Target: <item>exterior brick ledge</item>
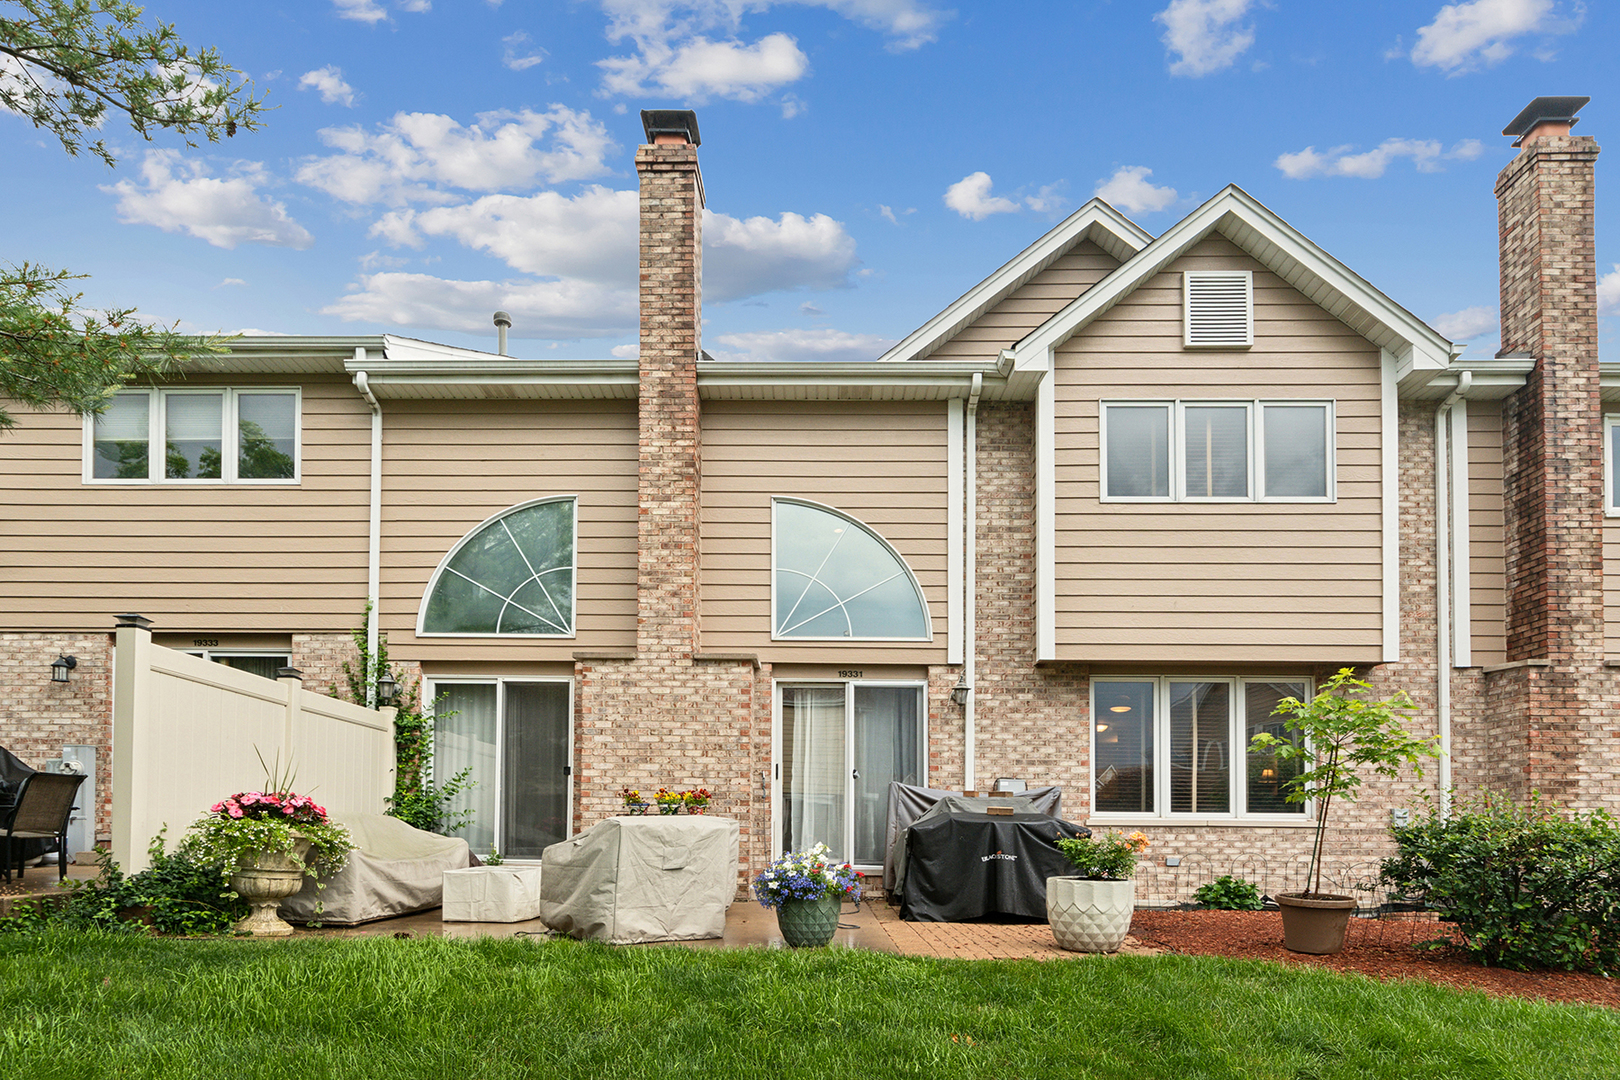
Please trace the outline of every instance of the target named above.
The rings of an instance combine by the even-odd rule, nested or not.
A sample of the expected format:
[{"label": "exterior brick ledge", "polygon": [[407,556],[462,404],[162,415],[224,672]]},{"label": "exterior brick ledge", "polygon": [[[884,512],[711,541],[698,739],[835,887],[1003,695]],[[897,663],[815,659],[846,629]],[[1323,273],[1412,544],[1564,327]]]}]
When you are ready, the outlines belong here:
[{"label": "exterior brick ledge", "polygon": [[728,662],[746,662],[751,664],[756,671],[761,667],[757,654],[745,652],[694,652],[693,661]]},{"label": "exterior brick ledge", "polygon": [[1553,662],[1549,659],[1528,659],[1495,665],[1486,666],[1482,669],[1485,674],[1489,674],[1529,667],[1551,667]]},{"label": "exterior brick ledge", "polygon": [[576,651],[572,654],[574,661],[611,660],[635,660],[638,656],[637,649],[606,649],[604,650],[584,650]]}]

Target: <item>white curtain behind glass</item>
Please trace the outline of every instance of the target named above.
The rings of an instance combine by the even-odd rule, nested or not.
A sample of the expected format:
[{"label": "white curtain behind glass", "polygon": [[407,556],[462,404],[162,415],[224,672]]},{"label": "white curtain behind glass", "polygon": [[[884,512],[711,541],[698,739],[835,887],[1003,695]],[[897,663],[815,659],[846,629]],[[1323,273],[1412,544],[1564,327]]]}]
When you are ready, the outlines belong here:
[{"label": "white curtain behind glass", "polygon": [[783,835],[784,851],[799,851],[824,841],[838,858],[844,858],[845,810],[845,700],[843,687],[787,687],[783,689],[783,766],[782,791],[786,812]]},{"label": "white curtain behind glass", "polygon": [[921,786],[921,726],[919,722],[919,689],[912,687],[855,687],[854,836],[853,862],[864,865],[882,864],[885,858],[888,788],[892,781]]},{"label": "white curtain behind glass", "polygon": [[497,790],[497,716],[496,711],[497,689],[495,685],[441,684],[437,689],[439,697],[435,705],[434,763],[433,768],[435,782],[441,785],[466,767],[471,769],[470,778],[479,782],[476,786],[459,794],[450,804],[454,814],[471,808],[474,814],[473,823],[453,833],[467,840],[475,853],[488,853],[493,845]]}]

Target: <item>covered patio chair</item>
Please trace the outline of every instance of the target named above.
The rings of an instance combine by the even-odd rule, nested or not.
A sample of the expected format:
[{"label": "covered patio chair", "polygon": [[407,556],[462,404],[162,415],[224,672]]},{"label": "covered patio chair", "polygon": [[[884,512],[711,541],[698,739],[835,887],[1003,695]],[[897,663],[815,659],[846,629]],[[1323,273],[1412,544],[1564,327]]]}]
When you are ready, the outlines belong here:
[{"label": "covered patio chair", "polygon": [[36,773],[23,778],[15,804],[5,811],[0,823],[0,834],[4,839],[4,880],[9,883],[14,860],[20,878],[23,868],[19,841],[33,839],[55,840],[58,845],[59,879],[65,880],[68,826],[78,788],[86,778],[83,774]]}]

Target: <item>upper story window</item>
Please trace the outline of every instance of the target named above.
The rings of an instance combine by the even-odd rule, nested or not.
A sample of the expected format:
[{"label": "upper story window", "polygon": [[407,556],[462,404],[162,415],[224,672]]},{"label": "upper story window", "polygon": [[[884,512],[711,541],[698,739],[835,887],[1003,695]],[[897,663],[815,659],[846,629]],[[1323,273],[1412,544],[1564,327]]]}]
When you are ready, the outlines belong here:
[{"label": "upper story window", "polygon": [[417,633],[421,635],[511,635],[568,637],[574,634],[576,498],[570,495],[523,504],[503,512],[469,532],[447,555],[434,574],[422,606]]},{"label": "upper story window", "polygon": [[1184,345],[1190,348],[1245,348],[1253,345],[1253,274],[1246,271],[1200,271],[1184,273]]},{"label": "upper story window", "polygon": [[1334,404],[1328,401],[1177,401],[1101,402],[1101,498],[1107,501],[1280,501],[1327,502],[1335,499]]},{"label": "upper story window", "polygon": [[1305,813],[1305,804],[1286,802],[1287,782],[1302,770],[1300,760],[1281,761],[1274,753],[1247,751],[1253,735],[1264,732],[1281,739],[1293,739],[1273,711],[1284,698],[1310,699],[1310,682],[1300,678],[1109,677],[1093,679],[1092,739],[1093,812],[1097,814],[1163,817],[1189,816],[1242,818],[1284,814],[1296,819]]},{"label": "upper story window", "polygon": [[115,395],[101,414],[86,420],[85,480],[100,482],[297,482],[299,478],[300,393],[297,389],[245,388],[126,390]]},{"label": "upper story window", "polygon": [[930,640],[931,626],[921,589],[905,560],[878,534],[860,521],[819,504],[783,498],[773,500],[773,638],[807,639]]},{"label": "upper story window", "polygon": [[1605,511],[1608,516],[1620,516],[1620,470],[1616,469],[1620,461],[1620,415],[1609,414],[1604,417],[1605,436],[1604,447],[1605,481]]}]

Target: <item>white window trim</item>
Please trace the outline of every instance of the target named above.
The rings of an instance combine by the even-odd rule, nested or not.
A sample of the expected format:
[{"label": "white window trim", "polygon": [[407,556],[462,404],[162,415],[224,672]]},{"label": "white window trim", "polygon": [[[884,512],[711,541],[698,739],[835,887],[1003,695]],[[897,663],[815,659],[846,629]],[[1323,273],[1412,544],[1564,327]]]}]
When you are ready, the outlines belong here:
[{"label": "white window trim", "polygon": [[[1264,398],[1256,399],[1106,399],[1099,401],[1098,428],[1099,434],[1098,479],[1100,501],[1118,503],[1301,503],[1330,504],[1337,501],[1336,406],[1334,399],[1300,399]],[[1246,407],[1248,419],[1248,496],[1188,496],[1184,472],[1186,428],[1185,417],[1186,407]],[[1324,409],[1326,496],[1272,496],[1264,493],[1264,414],[1267,407],[1319,407]],[[1170,415],[1168,447],[1169,493],[1161,496],[1136,496],[1114,495],[1108,492],[1108,409],[1121,407],[1150,407],[1167,409]]]},{"label": "white window trim", "polygon": [[[567,731],[566,819],[567,829],[564,841],[576,835],[574,828],[575,762],[576,751],[574,718],[575,712],[575,681],[571,676],[467,677],[446,674],[437,676],[423,675],[424,697],[430,713],[439,696],[439,685],[494,685],[497,689],[495,717],[498,735],[504,735],[506,685],[512,683],[564,683],[568,684]],[[505,739],[497,737],[495,771],[497,817],[492,825],[494,850],[499,851],[505,847],[504,824],[500,817],[500,783],[505,774]],[[514,858],[507,861],[512,865],[539,865],[540,860],[532,858]],[[450,778],[437,775],[437,755],[431,780],[434,784],[441,784]],[[476,853],[482,857],[490,853]]]},{"label": "white window trim", "polygon": [[1154,805],[1161,807],[1170,806],[1169,731],[1168,687],[1171,682],[1224,682],[1230,687],[1229,748],[1229,806],[1245,806],[1247,795],[1247,770],[1237,766],[1247,758],[1246,717],[1247,700],[1242,688],[1246,682],[1277,682],[1304,683],[1307,701],[1315,694],[1314,680],[1309,677],[1285,674],[1233,676],[1189,675],[1123,675],[1098,676],[1091,679],[1088,766],[1089,819],[1099,824],[1168,824],[1195,825],[1298,826],[1315,820],[1314,801],[1303,803],[1303,813],[1294,814],[1230,812],[1226,814],[1203,812],[1175,813],[1168,810],[1144,814],[1114,811],[1096,812],[1097,710],[1097,687],[1118,682],[1154,682]]},{"label": "white window trim", "polygon": [[[417,637],[504,640],[527,638],[564,640],[576,637],[579,605],[578,586],[579,548],[578,524],[579,520],[579,496],[570,494],[544,497],[513,505],[487,518],[469,530],[450,548],[434,570],[420,602],[415,633]],[[572,601],[566,633],[464,633],[444,631],[428,631],[424,630],[427,607],[441,577],[455,556],[470,540],[484,529],[501,519],[526,508],[556,502],[569,502],[573,505],[572,524],[572,558],[570,568]]]},{"label": "white window trim", "polygon": [[[147,398],[148,437],[148,476],[144,478],[99,478],[94,475],[95,416],[84,417],[82,451],[82,483],[97,485],[132,486],[149,485],[208,486],[244,484],[258,486],[297,486],[302,481],[302,388],[297,386],[243,386],[239,387],[197,387],[120,390],[116,396],[142,395]],[[294,475],[290,478],[242,478],[238,477],[240,444],[237,398],[238,394],[291,394],[294,399]],[[165,400],[171,396],[194,396],[223,395],[221,415],[221,477],[217,479],[167,478],[166,474]]]},{"label": "white window trim", "polygon": [[[1253,272],[1248,270],[1225,270],[1221,271],[1188,271],[1183,273],[1183,348],[1200,350],[1243,349],[1252,347],[1254,340],[1255,308],[1254,301]],[[1196,281],[1243,281],[1245,296],[1245,333],[1242,341],[1198,342],[1193,341],[1193,313],[1192,292]]]},{"label": "white window trim", "polygon": [[1612,518],[1620,517],[1620,505],[1615,502],[1615,469],[1616,465],[1613,452],[1614,429],[1620,426],[1620,414],[1606,413],[1604,417],[1603,438],[1603,479],[1604,489],[1603,500],[1605,517]]},{"label": "white window trim", "polygon": [[[934,633],[928,599],[907,559],[878,531],[859,519],[834,507],[806,499],[788,496],[772,496],[771,505],[770,617],[771,641],[791,643],[835,642],[840,643],[865,642],[895,642],[924,643],[933,641]],[[924,619],[924,634],[916,637],[885,637],[851,636],[824,637],[800,635],[779,635],[777,622],[777,508],[780,503],[791,503],[816,509],[846,520],[873,538],[889,552],[903,570],[919,601]]]},{"label": "white window trim", "polygon": [[[782,839],[785,822],[782,773],[783,753],[783,687],[840,686],[844,688],[846,766],[848,766],[853,746],[854,703],[856,687],[876,688],[895,687],[914,689],[920,693],[921,707],[919,713],[919,773],[927,787],[931,724],[929,718],[928,684],[922,680],[890,679],[787,679],[772,679],[771,777],[770,788],[771,829],[771,857],[773,861],[784,854]],[[854,779],[852,774],[845,777],[846,830],[853,836],[853,814],[849,812],[853,805]],[[864,871],[881,870],[882,864],[857,863],[856,869]],[[840,838],[841,845],[847,838]]]}]

